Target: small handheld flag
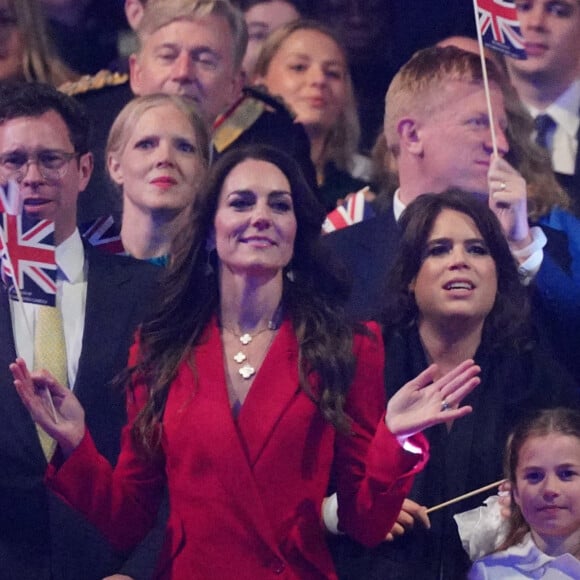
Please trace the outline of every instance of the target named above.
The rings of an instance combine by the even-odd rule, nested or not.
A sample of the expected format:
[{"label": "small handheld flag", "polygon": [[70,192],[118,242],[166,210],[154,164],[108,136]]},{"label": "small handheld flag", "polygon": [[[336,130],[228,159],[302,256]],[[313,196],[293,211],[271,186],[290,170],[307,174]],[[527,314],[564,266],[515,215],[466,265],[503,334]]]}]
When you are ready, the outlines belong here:
[{"label": "small handheld flag", "polygon": [[477,8],[477,25],[484,45],[507,56],[522,60],[527,58],[514,0],[475,0]]}]

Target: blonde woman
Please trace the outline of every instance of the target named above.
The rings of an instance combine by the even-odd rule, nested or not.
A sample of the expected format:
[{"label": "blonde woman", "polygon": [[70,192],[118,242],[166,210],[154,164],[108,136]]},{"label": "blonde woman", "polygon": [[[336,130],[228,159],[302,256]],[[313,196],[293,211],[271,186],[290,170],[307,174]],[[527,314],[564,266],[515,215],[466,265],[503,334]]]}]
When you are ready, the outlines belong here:
[{"label": "blonde woman", "polygon": [[174,237],[187,224],[195,197],[207,171],[209,144],[207,128],[191,102],[181,97],[163,94],[155,94],[134,99],[125,106],[114,122],[110,132],[106,150],[107,168],[111,179],[120,188],[123,198],[123,213],[121,225],[121,238],[125,251],[136,258],[165,263],[169,255]]},{"label": "blonde woman", "polygon": [[335,35],[323,25],[314,21],[300,20],[288,24],[275,31],[264,44],[255,68],[254,83],[265,85],[272,94],[283,99],[296,115],[296,121],[303,125],[310,140],[312,161],[316,169],[321,200],[328,212],[335,207],[338,200],[366,185],[368,160],[357,154],[360,128],[346,54]]}]

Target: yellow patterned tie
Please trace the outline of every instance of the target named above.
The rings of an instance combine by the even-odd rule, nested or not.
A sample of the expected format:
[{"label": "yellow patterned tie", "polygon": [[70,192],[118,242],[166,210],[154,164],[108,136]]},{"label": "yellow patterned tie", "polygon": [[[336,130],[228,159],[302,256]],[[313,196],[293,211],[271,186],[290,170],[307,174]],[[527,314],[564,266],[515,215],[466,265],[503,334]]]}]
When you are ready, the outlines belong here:
[{"label": "yellow patterned tie", "polygon": [[[47,306],[39,306],[35,325],[34,348],[34,370],[46,369],[54,376],[61,385],[68,386],[68,379],[66,349],[62,318],[59,308]],[[47,461],[50,461],[56,446],[56,441],[37,425],[40,442]]]}]

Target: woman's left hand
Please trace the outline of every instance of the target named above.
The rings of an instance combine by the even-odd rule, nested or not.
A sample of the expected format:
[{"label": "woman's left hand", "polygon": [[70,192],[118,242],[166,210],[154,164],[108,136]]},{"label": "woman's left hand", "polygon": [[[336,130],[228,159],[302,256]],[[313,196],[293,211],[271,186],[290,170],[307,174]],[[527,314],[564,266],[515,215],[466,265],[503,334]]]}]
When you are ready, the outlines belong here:
[{"label": "woman's left hand", "polygon": [[438,368],[434,363],[414,379],[405,384],[389,401],[387,406],[386,423],[390,431],[397,437],[408,437],[431,426],[463,417],[473,410],[470,406],[459,407],[462,401],[480,382],[478,375],[481,369],[471,360],[466,360],[438,380],[435,380]]}]

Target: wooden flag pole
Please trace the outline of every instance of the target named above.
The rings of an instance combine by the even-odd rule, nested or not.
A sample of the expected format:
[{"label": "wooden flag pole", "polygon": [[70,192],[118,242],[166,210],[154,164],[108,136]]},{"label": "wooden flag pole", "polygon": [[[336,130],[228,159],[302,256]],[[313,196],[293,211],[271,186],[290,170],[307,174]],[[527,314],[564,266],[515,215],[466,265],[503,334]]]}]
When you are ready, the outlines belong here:
[{"label": "wooden flag pole", "polygon": [[427,515],[428,514],[463,500],[479,494],[483,492],[488,491],[498,486],[508,480],[502,479],[497,481],[472,491],[449,500],[440,504],[431,507],[426,510]]},{"label": "wooden flag pole", "polygon": [[5,250],[6,256],[10,269],[12,273],[12,279],[14,288],[18,299],[18,303],[21,309],[22,314],[31,344],[33,343],[33,335],[30,324],[28,318],[24,309],[24,302],[18,284],[18,282],[15,278],[16,272],[13,266],[13,263],[9,253],[8,245],[4,236],[3,227],[0,226],[0,241],[3,246]]},{"label": "wooden flag pole", "polygon": [[475,18],[478,42],[482,68],[484,87],[489,118],[490,127],[494,157],[498,155],[497,140],[495,130],[495,126],[491,101],[485,56],[483,43],[479,21],[477,0],[473,0]]}]

